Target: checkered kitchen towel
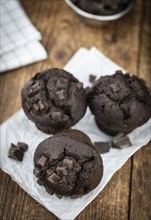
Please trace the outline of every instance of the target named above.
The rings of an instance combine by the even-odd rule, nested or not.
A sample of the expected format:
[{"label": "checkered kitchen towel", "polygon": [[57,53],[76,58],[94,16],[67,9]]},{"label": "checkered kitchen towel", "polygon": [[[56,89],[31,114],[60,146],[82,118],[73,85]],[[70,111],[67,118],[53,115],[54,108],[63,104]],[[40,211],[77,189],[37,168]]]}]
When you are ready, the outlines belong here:
[{"label": "checkered kitchen towel", "polygon": [[29,64],[42,60],[47,58],[47,54],[45,50],[39,41],[42,38],[40,32],[37,31],[37,30],[32,24],[25,13],[19,1],[17,0],[0,0],[1,14],[1,26],[0,37],[1,41],[0,48],[0,55],[1,61],[0,72],[3,72],[9,70]]}]

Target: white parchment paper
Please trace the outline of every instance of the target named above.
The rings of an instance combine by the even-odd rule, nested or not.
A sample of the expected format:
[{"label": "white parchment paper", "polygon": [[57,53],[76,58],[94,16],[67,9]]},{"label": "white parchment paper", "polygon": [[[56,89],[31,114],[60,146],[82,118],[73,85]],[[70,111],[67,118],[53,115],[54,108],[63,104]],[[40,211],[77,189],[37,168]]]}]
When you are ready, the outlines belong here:
[{"label": "white parchment paper", "polygon": [[[116,149],[111,149],[110,152],[102,155],[104,167],[104,174],[101,182],[96,189],[81,198],[77,199],[62,198],[61,200],[55,196],[51,196],[45,192],[45,189],[36,183],[36,179],[33,174],[33,156],[36,146],[43,140],[49,136],[39,131],[32,122],[27,119],[22,109],[1,125],[1,148],[0,155],[1,169],[10,175],[12,179],[30,195],[36,200],[62,220],[72,220],[98,195],[108,182],[116,171],[121,168],[126,161],[138,150],[149,142],[151,138],[150,132],[151,118],[147,123],[131,132],[129,136],[133,145],[128,148],[120,150]],[[94,74],[98,76],[110,74],[114,74],[114,71],[121,68],[105,56],[95,48],[88,50],[84,48],[81,48],[68,63],[65,67],[65,69],[71,72],[76,77],[83,82],[85,87],[89,85],[89,74]],[[86,114],[74,128],[81,130],[87,134],[94,141],[106,141],[112,138],[101,131],[97,128],[94,119],[88,108]],[[25,154],[23,162],[18,162],[11,159],[7,156],[10,143],[16,143],[20,141],[28,143],[29,147],[28,151]]]}]

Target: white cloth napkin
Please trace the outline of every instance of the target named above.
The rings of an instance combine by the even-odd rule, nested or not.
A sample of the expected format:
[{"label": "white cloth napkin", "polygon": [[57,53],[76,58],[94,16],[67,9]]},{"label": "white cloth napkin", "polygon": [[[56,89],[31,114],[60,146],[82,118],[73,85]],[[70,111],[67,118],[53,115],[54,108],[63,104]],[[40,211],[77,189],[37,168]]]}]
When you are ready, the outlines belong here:
[{"label": "white cloth napkin", "polygon": [[42,39],[41,33],[36,29],[30,21],[23,9],[19,1],[17,0],[8,1],[4,0],[0,0],[1,14],[1,23],[0,40],[1,38],[0,51],[1,61],[0,72],[2,72],[39,61],[47,58],[47,54],[45,50],[38,40]]},{"label": "white cloth napkin", "polygon": [[[30,195],[36,200],[62,220],[72,220],[99,194],[117,170],[121,168],[126,161],[138,150],[149,142],[151,138],[150,135],[150,128],[151,118],[147,123],[130,133],[129,137],[132,143],[131,147],[122,150],[116,149],[111,149],[109,152],[102,155],[104,168],[103,178],[100,184],[91,192],[81,198],[75,199],[65,198],[59,199],[54,195],[52,196],[46,193],[45,189],[37,184],[36,178],[33,174],[33,157],[35,149],[40,142],[50,136],[38,130],[32,122],[27,119],[22,109],[1,125],[1,153],[0,157],[2,170],[10,175],[12,179]],[[89,74],[93,73],[98,76],[113,74],[114,71],[121,68],[110,60],[95,48],[93,48],[89,51],[86,49],[82,48],[72,58],[64,68],[74,74],[79,80],[83,82],[85,86],[89,85]],[[111,137],[100,131],[95,123],[94,118],[88,108],[86,114],[74,128],[81,130],[87,134],[93,141],[107,141],[111,139]],[[29,149],[25,154],[24,159],[21,163],[7,157],[10,142],[15,144],[19,141],[21,141],[29,144]]]}]

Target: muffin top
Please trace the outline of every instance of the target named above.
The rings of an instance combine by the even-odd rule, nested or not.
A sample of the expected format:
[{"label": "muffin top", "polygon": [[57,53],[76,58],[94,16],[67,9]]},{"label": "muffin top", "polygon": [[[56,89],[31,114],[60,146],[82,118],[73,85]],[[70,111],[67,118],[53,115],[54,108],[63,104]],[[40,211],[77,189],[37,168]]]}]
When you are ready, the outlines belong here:
[{"label": "muffin top", "polygon": [[151,114],[151,97],[145,84],[144,81],[135,76],[130,76],[129,73],[124,74],[120,71],[116,71],[115,75],[109,76],[101,77],[94,83],[92,87],[89,91],[88,97],[89,103],[90,108],[95,117],[97,123],[100,128],[101,129],[110,134],[115,134],[119,132],[127,133],[131,131],[137,127],[143,124],[150,118]]},{"label": "muffin top", "polygon": [[22,90],[22,105],[25,112],[28,118],[34,122],[39,129],[47,133],[52,133],[56,132],[65,128],[69,128],[73,125],[77,123],[83,116],[86,110],[86,97],[85,92],[83,88],[83,84],[76,79],[73,75],[64,70],[55,68],[53,69],[49,69],[38,73],[29,81],[26,84]]},{"label": "muffin top", "polygon": [[47,192],[51,194],[55,194],[61,196],[69,196],[73,198],[80,197],[94,189],[100,182],[102,177],[103,171],[102,159],[90,140],[86,135],[81,132],[77,132],[74,130],[72,131],[66,131],[49,138],[40,143],[37,148],[34,155],[34,163],[35,167],[34,169],[34,173],[38,178],[38,182],[45,187]]}]

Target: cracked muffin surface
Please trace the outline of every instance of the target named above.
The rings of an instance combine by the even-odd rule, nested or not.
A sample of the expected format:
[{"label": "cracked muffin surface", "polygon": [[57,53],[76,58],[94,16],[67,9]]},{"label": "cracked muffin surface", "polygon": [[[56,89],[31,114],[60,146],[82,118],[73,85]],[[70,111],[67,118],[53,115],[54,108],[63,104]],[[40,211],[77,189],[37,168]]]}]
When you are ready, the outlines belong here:
[{"label": "cracked muffin surface", "polygon": [[135,76],[130,76],[128,73],[124,74],[120,71],[116,71],[115,75],[109,76],[101,77],[95,82],[90,90],[89,89],[88,100],[90,109],[95,118],[97,124],[100,129],[109,134],[114,135],[119,132],[128,133],[145,123],[150,118],[151,114],[151,97],[145,84],[144,81]]},{"label": "cracked muffin surface", "polygon": [[82,132],[75,130],[65,130],[62,134],[60,133],[41,142],[38,146],[35,152],[34,157],[34,173],[38,179],[37,182],[45,187],[46,191],[50,194],[56,194],[60,198],[63,196],[68,196],[72,198],[76,198],[81,197],[86,194],[92,190],[100,183],[103,173],[103,166],[101,157],[88,137]]},{"label": "cracked muffin surface", "polygon": [[22,106],[27,117],[36,124],[37,128],[42,131],[46,133],[54,133],[61,130],[65,128],[69,128],[78,122],[82,118],[85,113],[87,105],[87,101],[85,91],[83,88],[83,84],[76,79],[73,75],[62,69],[52,68],[54,69],[49,69],[38,73],[29,81],[26,84],[22,90]]}]

